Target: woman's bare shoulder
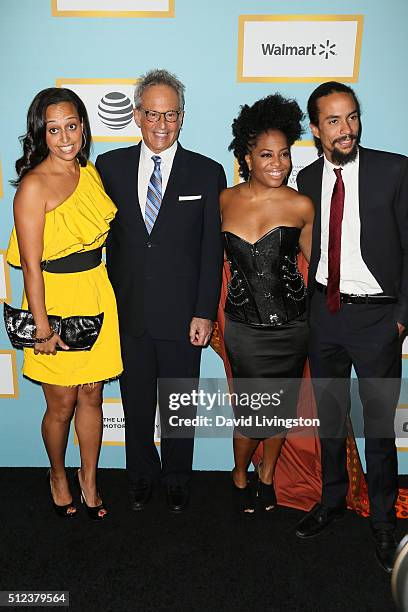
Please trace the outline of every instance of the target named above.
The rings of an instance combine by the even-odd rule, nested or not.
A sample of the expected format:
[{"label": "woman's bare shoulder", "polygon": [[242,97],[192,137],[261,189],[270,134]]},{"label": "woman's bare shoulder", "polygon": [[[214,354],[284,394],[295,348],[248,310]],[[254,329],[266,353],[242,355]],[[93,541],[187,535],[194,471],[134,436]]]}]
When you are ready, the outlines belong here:
[{"label": "woman's bare shoulder", "polygon": [[305,209],[309,208],[313,209],[313,203],[311,199],[307,196],[298,192],[297,190],[287,186],[287,195],[291,202],[293,204],[300,208],[305,208]]},{"label": "woman's bare shoulder", "polygon": [[221,207],[226,206],[234,200],[243,196],[243,185],[245,185],[241,183],[234,186],[225,189],[221,192],[220,197],[220,201]]},{"label": "woman's bare shoulder", "polygon": [[40,169],[35,168],[25,175],[21,181],[20,185],[18,187],[14,200],[14,205],[20,207],[20,206],[29,207],[34,204],[38,205],[38,201],[42,201],[45,205],[47,189],[46,174]]}]

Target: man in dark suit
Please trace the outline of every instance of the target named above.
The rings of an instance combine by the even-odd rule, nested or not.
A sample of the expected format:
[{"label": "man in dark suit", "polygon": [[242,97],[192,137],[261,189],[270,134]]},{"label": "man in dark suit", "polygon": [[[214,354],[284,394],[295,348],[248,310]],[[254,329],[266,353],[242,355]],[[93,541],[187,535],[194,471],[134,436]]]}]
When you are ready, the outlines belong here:
[{"label": "man in dark suit", "polygon": [[330,82],[319,86],[309,98],[308,109],[311,126],[321,157],[298,174],[298,189],[314,201],[316,211],[309,274],[310,308],[310,362],[318,407],[322,456],[322,500],[298,524],[296,533],[299,538],[310,538],[319,534],[345,513],[348,482],[346,463],[346,422],[350,404],[350,373],[353,365],[358,378],[360,398],[363,406],[365,445],[371,526],[376,548],[376,556],[382,568],[391,572],[396,542],[394,533],[396,521],[395,510],[398,477],[394,427],[395,411],[399,396],[401,369],[401,351],[400,338],[408,322],[408,171],[407,158],[401,155],[366,149],[359,145],[361,129],[359,103],[352,89],[342,83]]},{"label": "man in dark suit", "polygon": [[[222,166],[209,158],[184,149],[177,141],[184,115],[184,85],[172,74],[164,70],[152,70],[140,79],[136,87],[134,118],[142,133],[143,140],[139,145],[108,152],[97,157],[96,165],[107,192],[119,209],[112,224],[107,247],[107,269],[117,298],[124,369],[120,382],[126,425],[126,465],[130,482],[133,510],[141,510],[149,500],[154,482],[161,479],[166,486],[168,506],[172,512],[181,512],[188,500],[188,486],[192,468],[194,429],[185,429],[183,435],[168,428],[169,411],[168,394],[158,392],[162,432],[160,459],[153,439],[158,379],[180,379],[179,389],[185,391],[194,387],[193,381],[198,379],[202,347],[208,343],[216,314],[220,291],[222,260],[219,205],[219,193],[227,184]],[[194,407],[190,405],[186,410],[190,417],[194,415]]]}]

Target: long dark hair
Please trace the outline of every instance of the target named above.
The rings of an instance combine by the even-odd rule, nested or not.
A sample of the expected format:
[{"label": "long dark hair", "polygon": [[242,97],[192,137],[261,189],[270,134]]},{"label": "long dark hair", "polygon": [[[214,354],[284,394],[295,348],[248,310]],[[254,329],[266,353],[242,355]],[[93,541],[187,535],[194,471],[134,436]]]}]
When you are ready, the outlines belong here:
[{"label": "long dark hair", "polygon": [[77,94],[70,89],[53,87],[42,90],[34,98],[29,108],[27,116],[27,130],[25,135],[20,138],[23,148],[23,156],[16,161],[15,166],[18,177],[10,183],[17,187],[25,175],[43,161],[48,156],[48,148],[46,144],[45,131],[45,117],[48,106],[64,102],[72,103],[75,107],[83,126],[83,131],[85,144],[78,153],[77,158],[81,166],[86,166],[89,157],[91,144],[91,134],[89,121],[86,109],[84,104]]}]

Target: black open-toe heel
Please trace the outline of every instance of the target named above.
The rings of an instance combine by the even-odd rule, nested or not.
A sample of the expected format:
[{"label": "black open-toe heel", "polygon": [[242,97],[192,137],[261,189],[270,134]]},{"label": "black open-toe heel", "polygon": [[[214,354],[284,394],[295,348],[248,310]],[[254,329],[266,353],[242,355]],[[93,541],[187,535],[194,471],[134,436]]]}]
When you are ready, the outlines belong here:
[{"label": "black open-toe heel", "polygon": [[[104,504],[102,502],[99,506],[92,507],[87,504],[86,498],[81,486],[79,479],[79,470],[74,473],[74,480],[76,484],[80,494],[81,502],[84,505],[89,518],[96,521],[106,520],[108,515],[107,510]],[[106,510],[105,514],[101,515],[98,513],[102,510]]]},{"label": "black open-toe heel", "polygon": [[275,492],[273,484],[264,484],[259,478],[257,486],[257,501],[259,506],[262,511],[267,512],[271,512],[277,509],[277,501]]},{"label": "black open-toe heel", "polygon": [[234,481],[232,476],[232,484],[233,488],[235,505],[238,512],[241,516],[250,517],[254,516],[255,512],[255,493],[254,488],[252,482],[248,481],[246,487],[242,488],[237,486]]},{"label": "black open-toe heel", "polygon": [[260,470],[262,463],[261,461],[257,467],[256,471],[256,475],[257,480],[256,485],[256,490],[257,504],[262,511],[267,512],[271,512],[277,509],[277,502],[276,495],[273,483],[269,484],[264,483],[261,479]]},{"label": "black open-toe heel", "polygon": [[[57,505],[54,500],[52,493],[51,484],[51,469],[48,469],[46,475],[46,479],[48,483],[51,500],[53,508],[58,517],[65,518],[72,518],[77,515],[77,511],[76,507],[71,500],[71,503],[64,505]],[[75,511],[73,512],[68,512],[72,507]]]}]

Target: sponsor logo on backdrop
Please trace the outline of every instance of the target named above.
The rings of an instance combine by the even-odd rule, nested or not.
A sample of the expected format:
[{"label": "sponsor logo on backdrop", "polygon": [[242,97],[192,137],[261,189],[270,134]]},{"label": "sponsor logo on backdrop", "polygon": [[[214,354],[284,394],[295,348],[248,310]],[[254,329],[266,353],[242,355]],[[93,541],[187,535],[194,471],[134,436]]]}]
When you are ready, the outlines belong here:
[{"label": "sponsor logo on backdrop", "polygon": [[239,19],[238,52],[238,80],[242,82],[293,81],[314,81],[318,82],[333,79],[339,81],[355,82],[358,78],[363,22],[363,16],[357,15],[241,15]]},{"label": "sponsor logo on backdrop", "polygon": [[0,250],[0,303],[6,301],[11,303],[11,288],[9,272],[9,268],[6,262],[6,250]]},{"label": "sponsor logo on backdrop", "polygon": [[13,350],[0,350],[0,398],[9,398],[18,399],[18,382],[16,366],[16,352]]},{"label": "sponsor logo on backdrop", "polygon": [[141,133],[133,119],[133,103],[134,87],[137,79],[57,79],[57,86],[68,88],[76,92],[83,101],[87,109],[90,121],[92,136],[94,141],[136,142],[141,139]]},{"label": "sponsor logo on backdrop", "polygon": [[133,108],[130,99],[123,93],[115,91],[106,94],[100,101],[98,108],[98,115],[102,123],[112,130],[121,130],[130,124],[133,119]]},{"label": "sponsor logo on backdrop", "polygon": [[397,408],[396,413],[394,425],[395,425],[396,443],[397,449],[400,450],[408,451],[408,404],[400,404]]},{"label": "sponsor logo on backdrop", "polygon": [[125,422],[122,404],[120,399],[106,399],[103,403],[103,431],[102,444],[107,445],[125,445]]},{"label": "sponsor logo on backdrop", "polygon": [[[318,157],[317,150],[314,145],[313,141],[309,140],[298,141],[291,147],[292,167],[292,171],[288,180],[288,186],[297,189],[296,180],[298,172],[303,168],[315,161]],[[237,162],[235,159],[234,170],[234,185],[243,181],[239,175]]]},{"label": "sponsor logo on backdrop", "polygon": [[[106,398],[103,402],[103,430],[102,445],[111,446],[125,446],[125,419],[121,399],[115,398]],[[154,433],[154,442],[159,445],[160,442],[160,421],[159,412],[157,409],[156,414]],[[77,446],[78,440],[74,433],[74,442]]]},{"label": "sponsor logo on backdrop", "polygon": [[334,50],[337,45],[327,40],[325,44],[319,43],[321,44],[312,43],[311,45],[307,46],[288,45],[284,43],[281,46],[274,43],[261,43],[262,51],[263,55],[288,56],[308,56],[306,55],[315,56],[322,56],[327,60],[332,55],[338,54]]},{"label": "sponsor logo on backdrop", "polygon": [[60,17],[174,17],[174,6],[175,0],[51,0],[52,15]]}]

